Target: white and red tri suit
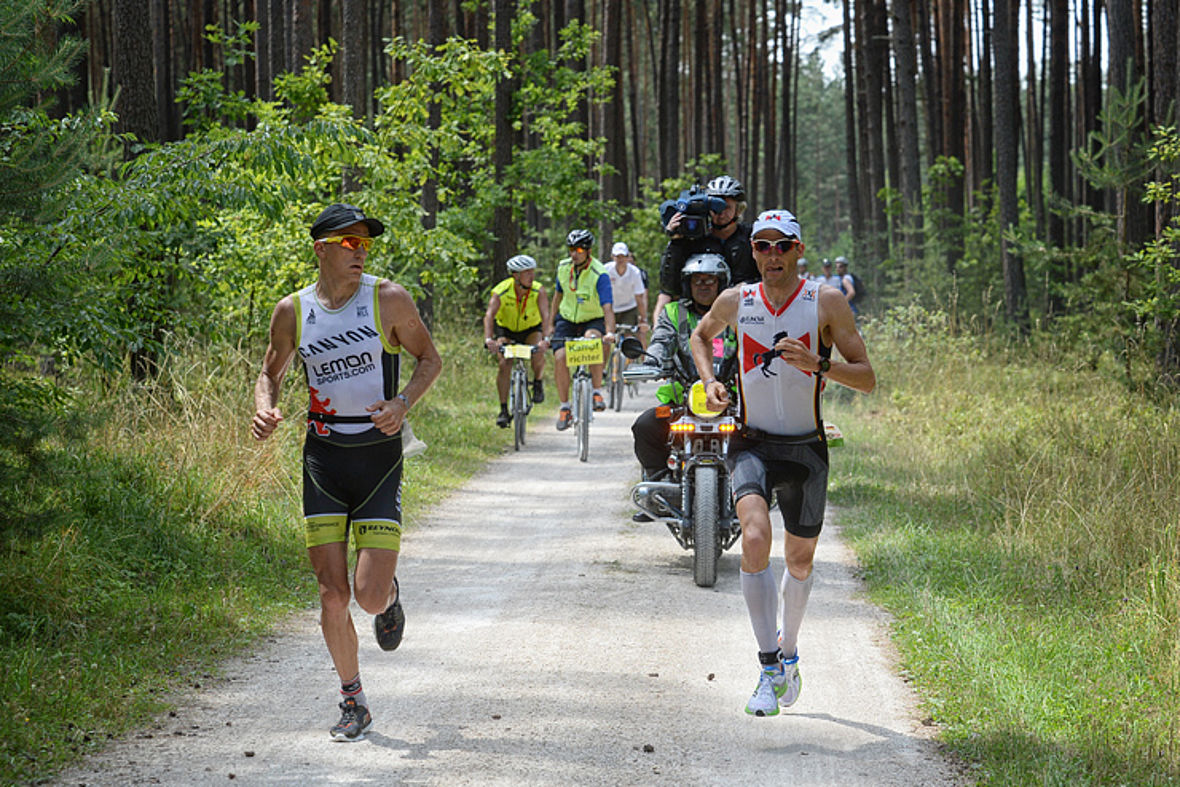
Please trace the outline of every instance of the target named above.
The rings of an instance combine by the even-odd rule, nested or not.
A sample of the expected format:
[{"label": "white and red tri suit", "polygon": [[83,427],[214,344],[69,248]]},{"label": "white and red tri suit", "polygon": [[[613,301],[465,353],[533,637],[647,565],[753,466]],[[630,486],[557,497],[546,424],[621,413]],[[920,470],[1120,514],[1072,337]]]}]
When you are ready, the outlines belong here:
[{"label": "white and red tri suit", "polygon": [[797,339],[814,352],[821,353],[818,319],[818,297],[821,281],[800,280],[797,287],[781,307],[774,308],[767,298],[761,282],[741,285],[737,316],[738,351],[740,359],[739,382],[743,421],[750,433],[804,438],[823,434],[820,404],[821,375],[799,369],[786,362],[772,348],[784,336]]}]

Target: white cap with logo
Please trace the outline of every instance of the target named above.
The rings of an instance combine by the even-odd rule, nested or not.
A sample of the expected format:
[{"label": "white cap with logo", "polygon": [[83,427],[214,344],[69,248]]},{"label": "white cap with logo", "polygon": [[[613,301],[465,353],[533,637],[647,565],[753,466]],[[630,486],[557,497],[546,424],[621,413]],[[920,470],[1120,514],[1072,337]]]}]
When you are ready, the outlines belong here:
[{"label": "white cap with logo", "polygon": [[623,242],[615,242],[612,248],[611,255],[614,256],[626,256],[631,253],[627,244]]},{"label": "white cap with logo", "polygon": [[752,226],[751,236],[755,236],[760,232],[767,229],[775,229],[787,237],[791,237],[797,240],[802,240],[800,226],[795,216],[790,212],[784,209],[766,210],[760,214]]}]

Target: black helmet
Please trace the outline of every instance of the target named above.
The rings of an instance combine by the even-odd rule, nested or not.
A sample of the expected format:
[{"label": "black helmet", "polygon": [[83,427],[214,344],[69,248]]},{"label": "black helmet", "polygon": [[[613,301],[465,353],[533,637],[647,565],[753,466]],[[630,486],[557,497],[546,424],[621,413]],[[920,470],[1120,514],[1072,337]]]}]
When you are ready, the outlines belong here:
[{"label": "black helmet", "polygon": [[746,198],[744,187],[738,180],[728,175],[721,175],[708,182],[707,187],[707,193],[711,196],[732,198],[739,202],[744,202]]},{"label": "black helmet", "polygon": [[716,276],[718,280],[718,291],[724,290],[728,286],[730,274],[729,266],[722,255],[714,253],[694,254],[688,258],[681,272],[682,288],[686,294],[691,294],[691,275],[696,274],[704,274]]},{"label": "black helmet", "polygon": [[594,234],[589,229],[574,229],[567,234],[566,244],[568,248],[577,247],[589,249],[592,248],[595,240]]}]

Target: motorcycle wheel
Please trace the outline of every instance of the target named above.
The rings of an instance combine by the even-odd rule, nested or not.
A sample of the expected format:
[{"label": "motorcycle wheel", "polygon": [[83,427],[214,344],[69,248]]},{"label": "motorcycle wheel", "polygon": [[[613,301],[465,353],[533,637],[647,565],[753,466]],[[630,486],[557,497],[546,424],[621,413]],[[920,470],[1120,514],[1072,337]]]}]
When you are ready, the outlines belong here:
[{"label": "motorcycle wheel", "polygon": [[696,468],[694,473],[693,512],[693,558],[694,580],[698,587],[713,587],[717,579],[718,541],[718,486],[719,476],[717,467],[701,466]]}]

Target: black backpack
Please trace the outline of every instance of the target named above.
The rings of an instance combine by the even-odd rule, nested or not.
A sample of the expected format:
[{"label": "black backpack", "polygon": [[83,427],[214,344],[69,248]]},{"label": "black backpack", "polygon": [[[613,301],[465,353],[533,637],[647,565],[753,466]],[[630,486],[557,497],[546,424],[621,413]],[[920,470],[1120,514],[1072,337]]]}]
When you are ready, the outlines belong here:
[{"label": "black backpack", "polygon": [[848,275],[852,277],[855,294],[849,303],[856,303],[861,301],[866,295],[866,289],[862,278],[851,272]]}]

